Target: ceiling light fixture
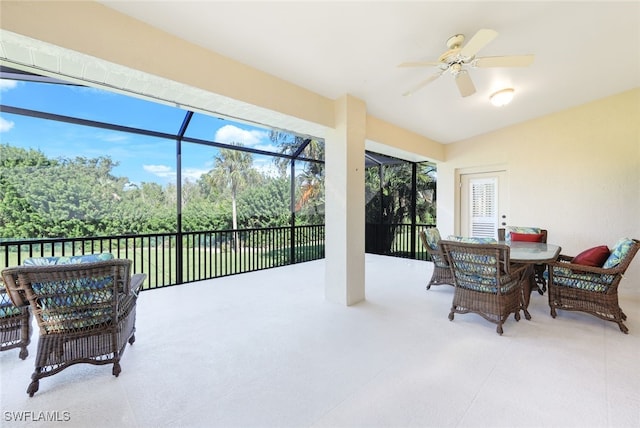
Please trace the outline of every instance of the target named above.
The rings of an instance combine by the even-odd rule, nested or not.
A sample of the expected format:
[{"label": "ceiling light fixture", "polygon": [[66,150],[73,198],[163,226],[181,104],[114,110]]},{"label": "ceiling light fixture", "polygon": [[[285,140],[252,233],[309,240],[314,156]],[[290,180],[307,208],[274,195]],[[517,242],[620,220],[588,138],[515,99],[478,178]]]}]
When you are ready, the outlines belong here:
[{"label": "ceiling light fixture", "polygon": [[496,92],[491,95],[490,98],[492,104],[497,107],[501,107],[507,105],[512,101],[514,94],[514,88],[507,88]]}]

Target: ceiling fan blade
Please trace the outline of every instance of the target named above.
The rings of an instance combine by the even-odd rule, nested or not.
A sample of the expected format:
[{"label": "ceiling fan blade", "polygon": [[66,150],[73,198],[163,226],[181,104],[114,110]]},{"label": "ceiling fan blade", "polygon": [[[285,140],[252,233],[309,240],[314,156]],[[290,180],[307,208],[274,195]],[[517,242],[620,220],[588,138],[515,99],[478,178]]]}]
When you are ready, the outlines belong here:
[{"label": "ceiling fan blade", "polygon": [[458,73],[455,78],[456,84],[462,97],[466,97],[476,92],[476,89],[468,73],[463,70]]},{"label": "ceiling fan blade", "polygon": [[424,61],[426,62],[405,62],[398,65],[397,67],[424,67],[435,66],[439,66],[442,64],[439,62],[428,62]]},{"label": "ceiling fan blade", "polygon": [[528,66],[533,63],[534,55],[518,55],[514,56],[503,56],[487,57],[477,58],[474,62],[474,67],[523,67]]},{"label": "ceiling fan blade", "polygon": [[476,33],[460,51],[460,55],[464,57],[470,57],[474,56],[477,52],[497,37],[498,33],[494,30],[488,29],[481,29]]},{"label": "ceiling fan blade", "polygon": [[421,82],[410,90],[404,93],[403,96],[407,96],[411,95],[421,89],[425,86],[438,78],[442,73],[443,72],[439,72],[430,76],[426,79]]}]

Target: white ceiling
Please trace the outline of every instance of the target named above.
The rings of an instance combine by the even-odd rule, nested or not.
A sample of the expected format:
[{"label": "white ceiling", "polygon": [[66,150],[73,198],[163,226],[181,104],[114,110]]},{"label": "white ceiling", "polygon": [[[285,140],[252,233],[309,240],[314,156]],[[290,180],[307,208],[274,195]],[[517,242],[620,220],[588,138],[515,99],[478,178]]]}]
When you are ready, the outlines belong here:
[{"label": "white ceiling", "polygon": [[[333,99],[348,93],[365,101],[370,114],[440,142],[450,143],[631,89],[640,86],[640,2],[538,2],[500,1],[444,2],[422,1],[295,2],[141,1],[100,1],[105,5],[203,47]],[[526,68],[479,68],[469,70],[478,92],[466,98],[460,96],[452,76],[447,73],[409,98],[401,95],[434,72],[432,68],[416,69],[397,68],[398,64],[407,61],[434,61],[446,50],[445,42],[452,34],[463,33],[469,38],[480,28],[495,29],[499,36],[479,52],[477,56],[535,54],[534,64]],[[498,108],[489,105],[489,94],[504,87],[516,88],[515,100],[508,107]]]}]

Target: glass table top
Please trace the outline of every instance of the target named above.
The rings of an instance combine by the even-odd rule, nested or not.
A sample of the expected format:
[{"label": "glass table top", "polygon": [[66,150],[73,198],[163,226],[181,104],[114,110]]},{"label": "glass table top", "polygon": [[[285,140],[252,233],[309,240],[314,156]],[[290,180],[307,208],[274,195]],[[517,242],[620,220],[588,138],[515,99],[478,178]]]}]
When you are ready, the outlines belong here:
[{"label": "glass table top", "polygon": [[512,261],[521,262],[535,262],[537,263],[555,260],[560,252],[561,248],[560,246],[552,244],[533,242],[522,242],[518,241],[514,242],[506,241],[501,241],[500,244],[507,244],[510,248],[510,257]]}]

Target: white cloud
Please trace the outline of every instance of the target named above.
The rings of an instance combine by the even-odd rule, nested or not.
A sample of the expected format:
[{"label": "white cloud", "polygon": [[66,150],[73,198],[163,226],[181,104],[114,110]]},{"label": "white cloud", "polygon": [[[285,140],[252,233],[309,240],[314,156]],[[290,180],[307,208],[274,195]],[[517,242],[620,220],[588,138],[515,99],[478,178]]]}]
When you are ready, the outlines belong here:
[{"label": "white cloud", "polygon": [[170,166],[162,165],[143,165],[143,169],[148,172],[162,178],[171,178],[175,179],[176,173]]},{"label": "white cloud", "polygon": [[209,171],[204,169],[188,168],[186,168],[182,170],[182,176],[183,180],[196,181],[204,174],[205,174]]},{"label": "white cloud", "polygon": [[[167,179],[175,181],[177,174],[175,170],[171,167],[166,165],[143,165],[144,170],[161,178]],[[195,182],[204,174],[209,171],[205,169],[191,168],[184,168],[181,173],[182,173],[182,180]]]},{"label": "white cloud", "polygon": [[253,166],[257,170],[261,173],[271,177],[276,177],[279,173],[278,169],[271,159],[267,159],[262,157],[254,161]]},{"label": "white cloud", "polygon": [[269,137],[268,131],[254,130],[245,130],[232,125],[224,125],[216,131],[214,138],[215,142],[226,143],[240,143],[248,147],[253,147],[261,144],[264,140],[268,141]]},{"label": "white cloud", "polygon": [[273,144],[267,143],[263,144],[258,144],[253,148],[269,152],[278,153],[281,151],[279,147]]},{"label": "white cloud", "polygon": [[6,132],[10,130],[14,127],[15,123],[11,121],[5,120],[4,118],[0,117],[0,132]]},{"label": "white cloud", "polygon": [[267,164],[263,164],[261,165],[256,165],[255,168],[261,173],[267,176],[272,177],[276,177],[279,175],[279,171],[276,166],[272,164],[266,165]]},{"label": "white cloud", "polygon": [[12,89],[16,87],[18,83],[14,80],[2,79],[0,79],[0,91],[4,91]]},{"label": "white cloud", "polygon": [[102,140],[102,141],[114,143],[122,142],[130,140],[130,138],[127,134],[123,133],[111,133],[107,134],[102,134],[97,137]]}]

